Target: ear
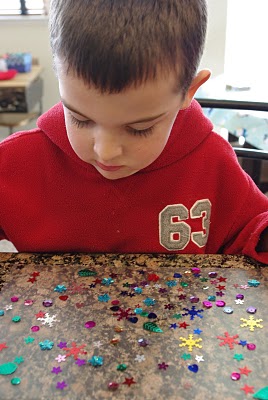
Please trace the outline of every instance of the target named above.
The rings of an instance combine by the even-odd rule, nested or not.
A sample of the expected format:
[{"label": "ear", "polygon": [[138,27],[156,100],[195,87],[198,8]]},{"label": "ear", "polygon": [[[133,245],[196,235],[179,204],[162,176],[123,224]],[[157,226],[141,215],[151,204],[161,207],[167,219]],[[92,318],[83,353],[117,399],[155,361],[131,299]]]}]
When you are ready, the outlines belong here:
[{"label": "ear", "polygon": [[197,90],[209,79],[211,75],[211,71],[207,69],[205,69],[200,71],[199,71],[193,80],[184,98],[184,100],[181,109],[185,109],[185,108],[189,107],[190,104]]}]

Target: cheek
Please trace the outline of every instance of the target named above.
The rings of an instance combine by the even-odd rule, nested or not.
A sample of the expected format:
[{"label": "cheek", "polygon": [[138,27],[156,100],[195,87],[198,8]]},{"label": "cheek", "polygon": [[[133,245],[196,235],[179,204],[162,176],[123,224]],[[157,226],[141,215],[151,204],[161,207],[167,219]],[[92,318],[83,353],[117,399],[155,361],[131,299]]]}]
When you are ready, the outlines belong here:
[{"label": "cheek", "polygon": [[88,152],[89,144],[88,144],[86,139],[86,135],[83,135],[82,132],[83,130],[77,128],[70,122],[69,122],[67,118],[66,123],[67,137],[72,148],[78,156],[82,159],[84,159],[86,155],[87,156],[88,156]]}]

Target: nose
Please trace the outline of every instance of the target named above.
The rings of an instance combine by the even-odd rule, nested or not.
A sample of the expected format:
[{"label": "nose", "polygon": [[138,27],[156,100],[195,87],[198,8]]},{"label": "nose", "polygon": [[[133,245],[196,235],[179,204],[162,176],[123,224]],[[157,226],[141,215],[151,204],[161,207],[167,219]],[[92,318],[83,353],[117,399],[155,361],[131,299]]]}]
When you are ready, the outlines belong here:
[{"label": "nose", "polygon": [[107,130],[98,129],[98,130],[94,136],[94,151],[97,156],[99,161],[102,162],[107,163],[121,156],[122,154],[122,145],[118,139],[117,135],[114,133],[106,131]]}]

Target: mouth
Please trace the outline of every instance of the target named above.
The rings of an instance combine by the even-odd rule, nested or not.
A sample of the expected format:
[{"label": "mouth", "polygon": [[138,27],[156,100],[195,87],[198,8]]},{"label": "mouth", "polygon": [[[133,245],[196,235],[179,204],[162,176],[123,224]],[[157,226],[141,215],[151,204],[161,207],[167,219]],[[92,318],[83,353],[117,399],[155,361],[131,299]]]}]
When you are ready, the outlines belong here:
[{"label": "mouth", "polygon": [[116,171],[122,168],[124,166],[117,166],[105,165],[97,161],[96,162],[97,166],[101,169],[105,171]]}]

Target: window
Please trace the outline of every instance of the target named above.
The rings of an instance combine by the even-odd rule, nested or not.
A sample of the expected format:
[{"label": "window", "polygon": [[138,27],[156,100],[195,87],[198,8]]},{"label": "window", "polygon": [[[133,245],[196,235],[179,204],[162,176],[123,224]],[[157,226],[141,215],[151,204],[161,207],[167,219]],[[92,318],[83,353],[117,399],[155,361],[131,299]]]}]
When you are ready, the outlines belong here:
[{"label": "window", "polygon": [[0,15],[6,15],[4,16],[13,15],[40,15],[44,14],[44,0],[0,0]]}]

